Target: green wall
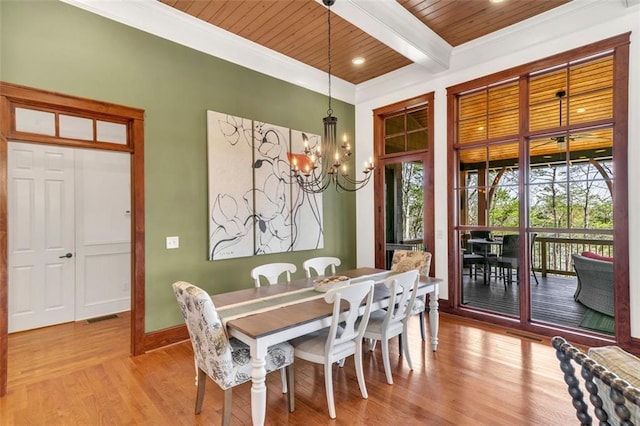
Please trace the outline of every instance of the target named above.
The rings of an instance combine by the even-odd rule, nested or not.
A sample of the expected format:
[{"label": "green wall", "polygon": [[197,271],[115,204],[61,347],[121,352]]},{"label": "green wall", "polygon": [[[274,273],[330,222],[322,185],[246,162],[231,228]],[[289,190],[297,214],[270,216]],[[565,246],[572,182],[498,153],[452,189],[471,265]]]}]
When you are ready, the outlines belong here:
[{"label": "green wall", "polygon": [[[298,265],[297,277],[303,276],[301,263],[307,258],[320,255],[340,256],[343,269],[354,267],[356,258],[355,219],[355,195],[337,194],[332,190],[324,194],[325,248],[321,250],[259,256],[211,262],[207,261],[208,241],[208,220],[206,138],[206,110],[218,111],[318,134],[322,133],[322,117],[326,115],[327,99],[322,95],[221,60],[106,19],[66,4],[53,1],[0,1],[0,81],[145,109],[146,332],[180,324],[182,320],[171,290],[171,283],[178,280],[190,281],[214,294],[253,286],[248,273],[253,266],[274,261],[289,261]],[[338,101],[333,101],[334,116],[339,117],[339,131],[354,134],[354,106]],[[180,236],[180,249],[165,250],[165,236]]]}]

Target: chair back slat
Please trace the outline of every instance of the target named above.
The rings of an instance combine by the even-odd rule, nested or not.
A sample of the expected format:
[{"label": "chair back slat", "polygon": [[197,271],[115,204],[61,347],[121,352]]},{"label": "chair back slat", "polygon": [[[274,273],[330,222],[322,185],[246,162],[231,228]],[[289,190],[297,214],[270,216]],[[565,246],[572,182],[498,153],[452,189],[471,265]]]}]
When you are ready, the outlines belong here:
[{"label": "chair back slat", "polygon": [[270,285],[280,282],[280,276],[285,273],[285,282],[291,282],[291,273],[295,273],[297,269],[296,265],[291,263],[270,263],[255,267],[251,271],[251,276],[254,280],[255,288],[260,287],[260,278],[263,277],[267,280]]},{"label": "chair back slat", "polygon": [[390,293],[389,306],[381,329],[386,329],[398,323],[402,323],[405,319],[411,315],[413,305],[415,301],[419,280],[418,270],[413,270],[395,275],[385,281],[385,286],[390,289]]},{"label": "chair back slat", "polygon": [[[342,287],[331,290],[326,294],[324,298],[327,303],[333,303],[332,321],[325,347],[325,353],[330,353],[335,350],[339,350],[341,345],[362,339],[367,324],[369,319],[373,295],[374,280],[368,280],[363,282]],[[359,311],[364,303],[364,312],[361,316]]]},{"label": "chair back slat", "polygon": [[505,258],[519,258],[519,234],[508,234],[503,236],[502,243],[501,257]]},{"label": "chair back slat", "polygon": [[312,276],[312,271],[318,276],[322,275],[326,275],[326,271],[329,266],[332,275],[336,273],[336,266],[340,266],[341,262],[340,258],[334,257],[315,257],[307,260],[303,262],[303,268],[308,279]]}]

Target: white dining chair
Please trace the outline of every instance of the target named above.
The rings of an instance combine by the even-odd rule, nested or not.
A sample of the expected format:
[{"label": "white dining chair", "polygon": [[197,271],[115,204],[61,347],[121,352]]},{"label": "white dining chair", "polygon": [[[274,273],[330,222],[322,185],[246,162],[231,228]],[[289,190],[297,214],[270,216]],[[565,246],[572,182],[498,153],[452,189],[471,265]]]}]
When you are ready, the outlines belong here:
[{"label": "white dining chair", "polygon": [[[324,365],[325,387],[329,415],[332,419],[336,418],[333,388],[332,369],[334,363],[338,363],[350,356],[354,356],[356,374],[360,390],[363,398],[368,398],[364,377],[362,362],[362,338],[368,322],[373,298],[374,281],[370,280],[360,283],[338,288],[328,291],[324,298],[326,302],[334,304],[330,327],[295,339],[290,342],[295,348],[294,355],[301,359]],[[347,310],[342,310],[344,300]],[[364,313],[360,316],[360,309],[364,309]]]},{"label": "white dining chair", "polygon": [[316,257],[307,260],[303,262],[303,268],[308,279],[312,276],[312,270],[317,275],[325,275],[327,268],[330,268],[332,274],[336,274],[336,267],[341,265],[341,261],[338,257]]},{"label": "white dining chair", "polygon": [[[415,269],[419,271],[419,277],[428,277],[432,257],[431,252],[406,250],[395,250],[394,253],[391,267],[391,271],[398,272],[404,272]],[[412,311],[412,315],[419,315],[421,336],[422,340],[426,340],[425,324],[426,296],[422,298],[416,298]]]},{"label": "white dining chair", "polygon": [[260,287],[261,283],[261,277],[264,277],[270,285],[280,282],[280,277],[282,274],[286,274],[286,282],[291,282],[291,273],[295,273],[297,269],[296,265],[291,263],[270,263],[268,264],[261,265],[252,269],[250,273],[252,278],[254,279],[254,283],[256,288]]},{"label": "white dining chair", "polygon": [[419,282],[419,275],[417,270],[411,270],[393,276],[387,279],[384,284],[390,291],[389,305],[387,309],[377,310],[371,313],[368,324],[364,333],[364,338],[380,341],[385,372],[388,384],[393,384],[389,354],[389,340],[397,336],[402,336],[400,352],[403,353],[411,370],[413,369],[409,351],[408,338],[408,320],[412,314],[413,307]]},{"label": "white dining chair", "polygon": [[[291,263],[270,263],[268,264],[264,264],[253,268],[250,272],[251,276],[254,280],[254,284],[257,289],[261,286],[261,277],[264,277],[270,286],[278,283],[281,275],[286,274],[286,282],[291,282],[291,273],[295,273],[297,269],[296,265]],[[287,394],[287,383],[285,371],[282,369],[282,392]]]},{"label": "white dining chair", "polygon": [[[197,390],[195,408],[195,414],[200,414],[204,398],[206,381],[208,375],[224,392],[222,425],[229,425],[231,417],[232,393],[232,388],[250,380],[253,366],[249,346],[234,338],[228,338],[211,298],[205,291],[189,283],[180,281],[173,284],[173,290],[187,327],[193,349],[197,374],[196,379]],[[289,384],[288,407],[290,412],[294,412],[294,379],[293,372],[294,350],[290,344],[285,342],[268,347],[265,366],[267,373],[279,369],[288,371]]]}]

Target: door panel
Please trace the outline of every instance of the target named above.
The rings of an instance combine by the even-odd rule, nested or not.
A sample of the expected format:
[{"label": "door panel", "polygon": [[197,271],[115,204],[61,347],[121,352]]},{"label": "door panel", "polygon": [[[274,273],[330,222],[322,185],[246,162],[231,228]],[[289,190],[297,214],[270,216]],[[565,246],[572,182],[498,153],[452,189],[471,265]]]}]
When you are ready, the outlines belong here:
[{"label": "door panel", "polygon": [[64,257],[68,253],[74,254],[74,200],[73,149],[11,142],[9,146],[8,159],[8,184],[9,260],[9,301],[8,305],[9,331],[12,332],[70,321],[74,319],[75,286],[74,281],[75,258]]},{"label": "door panel", "polygon": [[85,150],[79,150],[76,154],[76,263],[76,320],[130,310],[130,267],[131,255],[130,232],[130,155],[125,153]]}]

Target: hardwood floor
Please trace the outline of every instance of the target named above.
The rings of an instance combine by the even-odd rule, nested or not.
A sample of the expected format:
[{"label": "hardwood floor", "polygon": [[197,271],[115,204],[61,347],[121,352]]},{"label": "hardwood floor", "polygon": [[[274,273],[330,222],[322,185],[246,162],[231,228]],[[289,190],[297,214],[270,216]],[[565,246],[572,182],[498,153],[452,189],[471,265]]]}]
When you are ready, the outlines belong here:
[{"label": "hardwood floor", "polygon": [[[418,317],[412,320],[410,332],[413,372],[398,356],[397,339],[391,342],[394,386],[386,383],[379,344],[374,352],[366,352],[364,366],[369,399],[363,400],[358,389],[352,358],[347,361],[343,368],[334,367],[334,385],[337,419],[329,420],[325,397],[322,367],[296,359],[296,411],[288,414],[279,374],[267,375],[267,424],[272,425],[536,425],[573,424],[577,422],[555,354],[547,339],[514,335],[504,330],[442,314],[438,352],[432,353],[429,343],[420,341]],[[79,322],[9,335],[9,394],[0,400],[0,425],[185,425],[220,424],[223,392],[213,382],[208,381],[202,414],[193,415],[195,396],[193,357],[189,340],[136,357],[129,357],[129,315],[90,324]],[[250,382],[233,389],[232,425],[250,425]]]}]

